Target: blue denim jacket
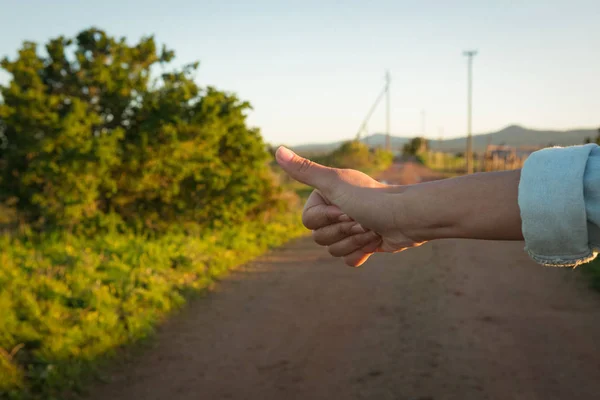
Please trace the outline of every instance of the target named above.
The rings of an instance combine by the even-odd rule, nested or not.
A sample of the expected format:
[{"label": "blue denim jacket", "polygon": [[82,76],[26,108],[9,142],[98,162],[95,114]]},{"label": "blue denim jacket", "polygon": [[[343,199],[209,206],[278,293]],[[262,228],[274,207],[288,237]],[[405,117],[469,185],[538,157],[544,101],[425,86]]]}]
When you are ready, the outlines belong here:
[{"label": "blue denim jacket", "polygon": [[576,266],[594,259],[600,248],[600,147],[595,144],[562,148],[557,147],[545,149],[535,152],[527,159],[521,172],[518,199],[522,221],[522,229],[528,253],[536,261],[547,266]]}]

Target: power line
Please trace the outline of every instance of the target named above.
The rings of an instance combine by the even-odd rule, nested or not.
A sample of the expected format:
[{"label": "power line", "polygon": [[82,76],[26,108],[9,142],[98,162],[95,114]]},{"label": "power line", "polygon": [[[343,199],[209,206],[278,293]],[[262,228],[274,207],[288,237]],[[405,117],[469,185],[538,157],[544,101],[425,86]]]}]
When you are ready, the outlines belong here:
[{"label": "power line", "polygon": [[389,70],[388,70],[385,77],[386,79],[385,91],[386,93],[386,129],[387,133],[386,140],[386,150],[389,151],[391,150],[391,139],[390,116],[390,92],[391,76]]},{"label": "power line", "polygon": [[386,149],[390,150],[391,147],[390,142],[390,90],[391,76],[389,72],[390,71],[386,71],[385,80],[385,84],[360,126],[356,136],[357,140],[360,140],[362,132],[367,133],[367,125],[372,115],[376,111],[377,107],[382,100],[385,95],[386,99]]},{"label": "power line", "polygon": [[359,129],[357,134],[357,138],[360,139],[362,133],[366,131],[367,125],[372,115],[383,98],[386,93],[387,89],[388,88],[384,87],[376,99],[371,108],[364,119]]}]

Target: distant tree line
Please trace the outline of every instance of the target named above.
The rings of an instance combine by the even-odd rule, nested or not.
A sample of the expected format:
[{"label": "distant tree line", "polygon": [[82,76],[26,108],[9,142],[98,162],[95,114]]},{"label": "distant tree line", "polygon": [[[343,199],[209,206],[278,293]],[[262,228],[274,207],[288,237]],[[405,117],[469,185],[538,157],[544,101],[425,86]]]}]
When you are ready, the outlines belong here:
[{"label": "distant tree line", "polygon": [[429,144],[427,139],[423,137],[415,137],[408,142],[404,144],[403,149],[403,155],[416,156],[421,153],[428,151],[429,147]]},{"label": "distant tree line", "polygon": [[337,168],[347,168],[360,170],[369,173],[380,171],[388,167],[393,161],[393,153],[380,148],[371,148],[367,145],[357,140],[351,140],[342,143],[338,148],[326,154],[308,155],[311,159],[318,163]]},{"label": "distant tree line", "polygon": [[598,134],[594,140],[593,140],[590,138],[589,137],[585,139],[585,144],[591,143],[595,143],[600,145],[600,128],[598,128]]}]

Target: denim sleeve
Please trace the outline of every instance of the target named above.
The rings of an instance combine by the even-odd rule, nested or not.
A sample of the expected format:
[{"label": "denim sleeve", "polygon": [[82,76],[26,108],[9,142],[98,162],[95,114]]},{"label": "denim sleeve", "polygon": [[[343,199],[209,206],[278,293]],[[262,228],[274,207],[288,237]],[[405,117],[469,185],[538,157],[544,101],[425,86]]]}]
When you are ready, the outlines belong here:
[{"label": "denim sleeve", "polygon": [[521,172],[518,199],[522,222],[522,229],[527,251],[534,260],[544,265],[553,266],[576,266],[595,259],[600,242],[600,147],[594,144],[589,145],[545,149],[535,152],[527,159]]}]

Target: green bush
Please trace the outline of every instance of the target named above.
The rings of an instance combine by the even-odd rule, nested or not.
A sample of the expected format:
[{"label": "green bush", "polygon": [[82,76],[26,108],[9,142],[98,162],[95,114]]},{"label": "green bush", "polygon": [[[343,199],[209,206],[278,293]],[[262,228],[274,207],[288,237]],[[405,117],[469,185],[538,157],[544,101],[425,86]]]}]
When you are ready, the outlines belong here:
[{"label": "green bush", "polygon": [[0,65],[11,77],[7,85],[0,85],[0,326],[0,399],[62,399],[62,394],[80,390],[83,376],[120,346],[144,338],[167,313],[183,304],[186,294],[203,289],[225,271],[303,232],[298,213],[291,210],[298,197],[282,190],[269,166],[270,158],[258,129],[247,127],[246,116],[251,104],[211,87],[201,88],[194,81],[198,62],[168,71],[174,52],[164,47],[159,50],[152,36],[131,45],[123,38],[115,38],[93,27],[72,38],[59,37],[48,41],[42,52],[35,43],[25,42],[14,59],[3,58]]},{"label": "green bush", "polygon": [[42,56],[35,43],[25,42],[14,60],[3,59],[0,66],[13,77],[6,86],[0,86],[0,203],[14,197],[22,219],[44,229],[60,226],[70,229],[91,228],[105,215],[116,213],[126,224],[144,229],[167,230],[172,224],[190,221],[212,226],[240,222],[273,207],[280,190],[274,185],[268,165],[269,156],[258,130],[246,126],[246,113],[251,106],[233,95],[210,88],[199,88],[194,80],[198,62],[164,73],[154,79],[153,72],[159,64],[163,70],[174,58],[174,52],[163,47],[160,51],[152,37],[143,38],[137,44],[129,45],[124,38],[118,39],[92,27],[73,38],[58,37],[47,42]]},{"label": "green bush", "polygon": [[63,232],[34,235],[0,235],[0,310],[0,393],[0,397],[18,399],[60,399],[62,392],[80,390],[81,378],[100,361],[120,346],[145,337],[166,314],[184,303],[186,294],[203,289],[230,268],[248,261],[265,251],[303,233],[299,215],[288,213],[219,230],[198,230],[196,234],[168,233],[155,238],[131,233],[109,233],[88,238]]},{"label": "green bush", "polygon": [[403,154],[409,156],[416,156],[424,152],[428,151],[429,143],[427,139],[423,137],[415,137],[408,142],[404,144],[403,149]]},{"label": "green bush", "polygon": [[393,163],[393,153],[382,149],[372,149],[363,143],[355,140],[342,143],[338,148],[327,154],[310,157],[314,162],[337,168],[347,168],[359,170],[366,173],[374,173],[388,168]]}]

